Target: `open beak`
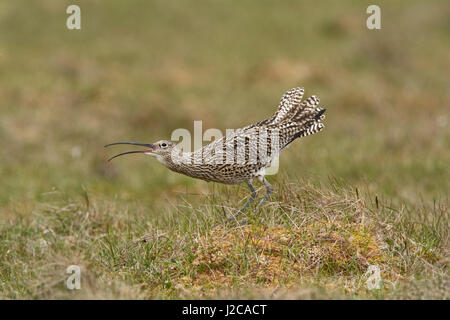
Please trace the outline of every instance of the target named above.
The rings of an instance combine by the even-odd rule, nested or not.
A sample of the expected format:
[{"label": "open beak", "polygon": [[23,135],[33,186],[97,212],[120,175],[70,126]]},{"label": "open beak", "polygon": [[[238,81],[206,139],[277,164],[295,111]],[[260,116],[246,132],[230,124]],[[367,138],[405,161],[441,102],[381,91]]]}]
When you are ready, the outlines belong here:
[{"label": "open beak", "polygon": [[115,142],[117,143],[112,143],[104,146],[104,147],[108,147],[114,145],[126,144],[133,145],[141,146],[149,148],[149,149],[144,150],[140,150],[130,151],[118,154],[108,159],[108,161],[110,161],[115,158],[126,154],[138,153],[142,153],[147,154],[152,153],[155,147],[155,145],[151,144],[138,143],[134,142]]}]

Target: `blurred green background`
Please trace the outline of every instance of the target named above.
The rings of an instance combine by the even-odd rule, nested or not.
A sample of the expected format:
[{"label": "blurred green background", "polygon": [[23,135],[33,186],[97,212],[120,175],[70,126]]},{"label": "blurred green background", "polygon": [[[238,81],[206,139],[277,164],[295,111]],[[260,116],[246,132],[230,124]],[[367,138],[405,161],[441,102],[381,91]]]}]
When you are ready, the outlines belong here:
[{"label": "blurred green background", "polygon": [[[282,94],[291,87],[304,86],[307,96],[316,94],[327,109],[326,128],[321,133],[296,142],[282,154],[280,174],[268,179],[276,185],[284,176],[293,181],[298,177],[325,182],[334,177],[393,200],[414,203],[447,197],[449,189],[450,7],[448,1],[377,1],[381,8],[382,30],[366,29],[366,7],[373,2],[357,1],[224,1],[162,1],[100,1],[16,0],[0,2],[0,178],[0,207],[2,216],[30,214],[37,203],[44,202],[49,194],[58,190],[70,197],[78,197],[86,192],[92,197],[128,202],[136,201],[153,211],[166,206],[166,201],[180,193],[204,193],[213,191],[209,185],[171,172],[152,159],[142,156],[122,158],[112,163],[106,163],[107,156],[124,149],[104,150],[103,145],[117,140],[150,142],[169,138],[175,128],[193,129],[193,120],[203,120],[203,128],[237,128],[265,118],[272,114]],[[66,9],[72,3],[81,7],[82,30],[66,29]]]}]

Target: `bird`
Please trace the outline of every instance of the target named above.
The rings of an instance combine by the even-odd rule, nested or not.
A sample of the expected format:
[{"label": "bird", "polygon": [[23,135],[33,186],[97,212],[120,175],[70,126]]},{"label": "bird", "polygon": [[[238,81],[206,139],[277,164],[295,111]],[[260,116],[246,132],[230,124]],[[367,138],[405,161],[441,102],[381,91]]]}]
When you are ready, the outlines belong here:
[{"label": "bird", "polygon": [[314,95],[302,101],[304,93],[304,88],[296,87],[284,93],[274,114],[266,119],[236,130],[230,131],[224,136],[199,149],[192,152],[183,150],[177,141],[167,140],[160,140],[154,143],[124,142],[116,142],[105,145],[105,147],[127,144],[146,148],[142,150],[136,150],[120,153],[108,159],[108,161],[127,154],[140,153],[155,157],[160,163],[172,171],[209,182],[214,182],[231,185],[235,184],[246,183],[251,192],[251,196],[244,204],[228,221],[235,220],[251,204],[257,199],[257,193],[252,183],[255,178],[265,185],[266,193],[256,207],[261,206],[271,195],[274,188],[267,180],[265,176],[267,170],[283,149],[287,148],[294,140],[320,132],[324,127],[323,121],[326,109],[319,106],[320,99]]}]

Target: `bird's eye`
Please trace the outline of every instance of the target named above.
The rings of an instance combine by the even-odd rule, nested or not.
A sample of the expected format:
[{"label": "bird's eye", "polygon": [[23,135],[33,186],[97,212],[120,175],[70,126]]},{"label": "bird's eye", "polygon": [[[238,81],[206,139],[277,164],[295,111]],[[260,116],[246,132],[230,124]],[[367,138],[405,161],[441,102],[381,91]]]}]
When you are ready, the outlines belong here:
[{"label": "bird's eye", "polygon": [[167,147],[167,143],[162,143],[161,146],[162,147],[164,148]]}]

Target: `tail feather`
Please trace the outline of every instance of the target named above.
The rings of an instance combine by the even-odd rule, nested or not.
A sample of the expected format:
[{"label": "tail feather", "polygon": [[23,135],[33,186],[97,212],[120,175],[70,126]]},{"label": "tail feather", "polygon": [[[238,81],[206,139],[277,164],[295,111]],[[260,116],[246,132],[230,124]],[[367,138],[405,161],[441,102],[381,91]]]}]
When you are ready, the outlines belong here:
[{"label": "tail feather", "polygon": [[318,121],[312,120],[310,120],[308,124],[304,126],[298,131],[288,139],[282,148],[286,147],[295,140],[299,138],[311,135],[321,131],[324,127],[324,124]]},{"label": "tail feather", "polygon": [[299,87],[290,90],[285,93],[282,97],[276,112],[273,116],[268,122],[270,124],[282,123],[291,118],[292,116],[301,105],[300,103],[304,93],[304,89]]},{"label": "tail feather", "polygon": [[325,117],[324,112],[325,114],[326,109],[318,109],[318,112],[314,117],[315,120],[320,121],[324,119]]},{"label": "tail feather", "polygon": [[287,145],[297,138],[313,134],[322,130],[324,126],[321,122],[325,117],[324,112],[325,114],[326,109],[318,107],[320,100],[317,96],[314,95],[301,102],[304,92],[303,88],[297,87],[286,92],[282,97],[276,112],[272,117],[243,128],[245,130],[262,126],[271,127],[285,132],[285,138],[284,142]]},{"label": "tail feather", "polygon": [[318,97],[313,95],[302,102],[295,110],[294,115],[289,118],[289,122],[288,126],[292,129],[289,131],[294,133],[290,136],[286,142],[285,147],[298,138],[299,138],[314,134],[323,130],[324,126],[321,122],[325,117],[326,109],[318,107],[320,101]]}]

